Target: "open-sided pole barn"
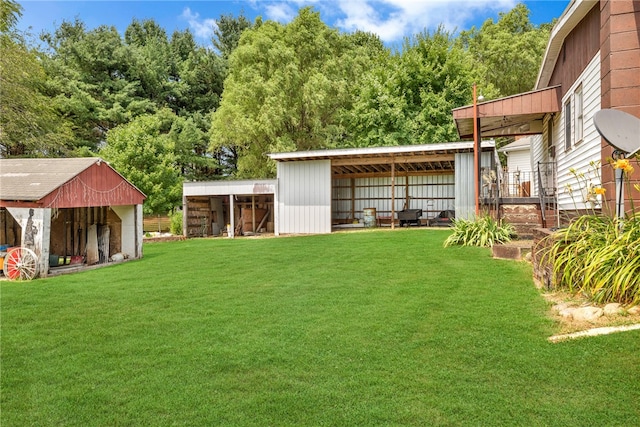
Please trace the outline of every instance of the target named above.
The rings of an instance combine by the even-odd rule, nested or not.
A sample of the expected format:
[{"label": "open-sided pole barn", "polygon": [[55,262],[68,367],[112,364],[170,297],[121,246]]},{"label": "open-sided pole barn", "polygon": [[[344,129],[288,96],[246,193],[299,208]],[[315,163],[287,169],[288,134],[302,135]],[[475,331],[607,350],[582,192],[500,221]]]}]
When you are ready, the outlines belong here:
[{"label": "open-sided pole barn", "polygon": [[38,257],[40,276],[46,276],[50,267],[58,264],[61,258],[63,264],[72,262],[91,264],[107,262],[111,254],[120,253],[123,257],[138,258],[142,257],[142,240],[143,236],[142,207],[145,195],[100,158],[62,158],[58,159],[0,159],[0,244],[6,247],[22,246],[33,250]]},{"label": "open-sided pole barn", "polygon": [[[230,237],[240,230],[258,231],[271,228],[246,223],[248,218],[257,218],[258,223],[267,211],[266,224],[273,224],[274,234],[315,234],[330,233],[333,229],[362,225],[372,211],[375,223],[394,227],[402,220],[400,213],[407,210],[422,210],[422,217],[413,222],[419,224],[427,223],[443,212],[455,212],[456,217],[469,218],[475,216],[474,169],[474,146],[471,141],[439,144],[307,151],[269,154],[277,163],[277,180],[192,182],[184,184],[184,233],[186,237],[214,235],[228,225]],[[494,141],[484,141],[482,145],[482,166],[487,170],[495,168],[496,154]],[[263,210],[256,215],[256,206]],[[236,225],[242,217],[242,226]]]},{"label": "open-sided pole barn", "polygon": [[195,237],[218,236],[225,229],[229,238],[241,232],[246,233],[255,233],[264,230],[273,231],[274,217],[274,198],[276,190],[276,180],[236,180],[232,181],[217,181],[187,182],[183,184],[183,234],[187,237]]},{"label": "open-sided pole barn", "polygon": [[[276,234],[305,233],[329,233],[333,228],[347,226],[366,221],[368,212],[374,212],[376,223],[388,223],[392,228],[401,220],[400,213],[409,210],[421,210],[423,215],[419,223],[427,222],[445,211],[454,211],[457,218],[469,218],[475,215],[475,196],[473,188],[473,143],[467,142],[447,143],[403,146],[324,150],[269,154],[277,163],[277,174],[278,178]],[[486,140],[482,145],[482,168],[491,168],[496,165],[495,142]]]}]

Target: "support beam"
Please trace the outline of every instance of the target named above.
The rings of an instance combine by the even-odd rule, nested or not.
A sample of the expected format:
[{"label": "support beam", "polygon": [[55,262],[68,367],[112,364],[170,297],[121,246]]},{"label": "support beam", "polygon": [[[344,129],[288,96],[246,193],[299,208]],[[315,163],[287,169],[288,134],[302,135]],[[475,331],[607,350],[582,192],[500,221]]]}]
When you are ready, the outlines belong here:
[{"label": "support beam", "polygon": [[351,178],[350,182],[351,188],[351,207],[350,218],[352,222],[355,217],[355,179]]},{"label": "support beam", "polygon": [[[442,154],[422,155],[418,155],[402,157],[394,157],[393,161],[397,164],[416,163],[443,162],[441,161],[454,161],[455,154]],[[340,158],[331,160],[331,166],[350,166],[373,165],[388,165],[389,157],[374,157],[372,158]]]},{"label": "support beam", "polygon": [[395,229],[395,162],[392,162],[391,165],[391,229]]},{"label": "support beam", "polygon": [[257,232],[256,227],[256,215],[255,211],[256,207],[255,202],[255,195],[252,195],[252,230],[255,234]]},{"label": "support beam", "polygon": [[229,195],[230,217],[230,222],[229,226],[227,230],[228,236],[230,238],[234,238],[235,236],[235,223],[234,202],[234,195]]},{"label": "support beam", "polygon": [[479,175],[480,171],[479,167],[480,149],[480,139],[478,121],[477,92],[477,87],[475,83],[473,86],[473,117],[474,127],[473,131],[474,141],[474,180],[475,202],[475,214],[477,218],[479,215],[479,202],[480,188]]}]

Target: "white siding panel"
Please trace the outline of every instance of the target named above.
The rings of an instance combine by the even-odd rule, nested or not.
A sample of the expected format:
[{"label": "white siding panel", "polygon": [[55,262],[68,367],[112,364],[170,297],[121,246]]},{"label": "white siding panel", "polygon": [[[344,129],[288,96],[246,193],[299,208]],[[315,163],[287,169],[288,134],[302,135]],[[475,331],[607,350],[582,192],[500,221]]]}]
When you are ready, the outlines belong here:
[{"label": "white siding panel", "polygon": [[473,153],[457,153],[455,157],[455,208],[456,218],[471,219],[475,218],[475,202],[474,179],[474,157]]},{"label": "white siding panel", "polygon": [[[590,204],[583,202],[586,192],[585,183],[580,183],[569,170],[573,169],[579,173],[583,173],[588,180],[587,184],[600,185],[600,173],[589,173],[593,166],[599,164],[601,153],[601,139],[593,123],[593,115],[601,109],[600,58],[598,53],[577,80],[567,92],[563,100],[563,105],[571,96],[572,106],[576,106],[573,99],[574,91],[582,83],[583,91],[584,130],[583,141],[574,142],[571,150],[565,151],[564,146],[564,129],[558,129],[558,141],[556,149],[557,157],[558,202],[560,210],[567,210],[591,208]],[[572,120],[572,137],[575,137],[575,120]],[[564,117],[561,117],[558,123],[564,123]],[[568,192],[569,186],[574,191]],[[564,112],[559,115],[563,116]]]},{"label": "white siding panel", "polygon": [[531,155],[530,150],[522,150],[520,151],[513,151],[508,153],[507,161],[507,165],[509,173],[512,173],[518,171],[523,172],[529,176],[532,170],[531,165]]},{"label": "white siding panel", "polygon": [[277,234],[319,234],[331,232],[331,172],[329,159],[320,161],[278,162],[278,197],[277,204],[278,216],[277,220],[278,226]]},{"label": "white siding panel", "polygon": [[[543,134],[532,137],[531,151],[532,161],[532,170],[533,174],[532,179],[532,196],[539,196],[538,181],[538,169],[539,163],[546,163],[554,160],[550,155],[548,147],[549,133],[548,135],[549,125],[549,121],[553,121],[551,138],[552,144],[551,150],[557,153],[559,149],[557,145],[558,143],[559,115],[546,115],[543,121]],[[553,183],[554,188],[557,184]]]}]

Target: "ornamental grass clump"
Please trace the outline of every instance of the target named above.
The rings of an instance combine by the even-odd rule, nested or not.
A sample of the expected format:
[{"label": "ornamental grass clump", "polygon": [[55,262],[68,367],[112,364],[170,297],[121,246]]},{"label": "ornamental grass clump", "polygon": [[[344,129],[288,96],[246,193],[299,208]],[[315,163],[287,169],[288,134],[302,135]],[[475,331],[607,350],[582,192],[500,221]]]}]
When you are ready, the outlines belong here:
[{"label": "ornamental grass clump", "polygon": [[548,238],[555,239],[543,258],[552,262],[555,281],[554,285],[558,288],[567,290],[572,293],[581,293],[597,303],[619,302],[625,304],[633,304],[640,303],[640,213],[624,221],[615,218],[593,215],[581,216],[566,228],[558,231]]},{"label": "ornamental grass clump", "polygon": [[491,247],[495,244],[504,243],[509,241],[516,236],[515,230],[513,226],[500,220],[496,220],[488,215],[484,215],[473,220],[455,219],[452,226],[453,232],[444,242],[445,247],[456,245],[467,246]]},{"label": "ornamental grass clump", "polygon": [[[640,213],[635,213],[629,176],[634,170],[627,158],[612,163],[613,168],[622,170],[630,196],[631,214],[623,219],[608,215],[592,214],[579,217],[566,228],[559,230],[548,238],[553,240],[548,246],[549,250],[542,256],[542,263],[553,265],[553,283],[556,288],[563,289],[573,293],[580,293],[597,303],[617,302],[624,304],[640,304]],[[633,188],[640,192],[640,185],[636,184]]]}]

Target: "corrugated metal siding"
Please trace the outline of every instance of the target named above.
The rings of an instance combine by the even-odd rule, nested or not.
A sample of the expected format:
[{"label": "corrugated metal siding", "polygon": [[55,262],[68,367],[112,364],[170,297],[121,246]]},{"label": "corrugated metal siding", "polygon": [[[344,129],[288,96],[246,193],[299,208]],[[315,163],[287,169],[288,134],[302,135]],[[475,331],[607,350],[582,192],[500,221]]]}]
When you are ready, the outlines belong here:
[{"label": "corrugated metal siding", "polygon": [[455,206],[456,218],[471,219],[475,216],[475,202],[474,179],[474,157],[473,153],[459,153],[455,155]]},{"label": "corrugated metal siding", "polygon": [[[333,191],[332,216],[335,221],[354,219],[363,219],[363,209],[368,208],[375,208],[377,216],[382,217],[391,216],[391,177],[380,177],[378,178],[358,178],[353,180],[353,186],[350,179],[338,179],[333,181]],[[408,197],[408,209],[423,209],[423,218],[435,217],[441,210],[454,209],[455,194],[454,189],[454,174],[442,175],[400,176],[395,178],[395,201],[394,208],[396,212],[403,209]],[[352,214],[352,199],[353,201],[353,217]],[[352,187],[354,191],[352,196]]]},{"label": "corrugated metal siding", "polygon": [[[572,146],[571,150],[565,151],[564,126],[557,126],[557,141],[556,148],[557,158],[558,202],[560,210],[567,210],[591,208],[593,206],[584,203],[586,189],[581,192],[579,187],[585,187],[585,183],[580,183],[570,172],[570,168],[589,176],[591,185],[600,185],[599,170],[597,174],[587,174],[592,167],[591,162],[600,162],[601,138],[593,123],[593,115],[601,109],[600,60],[599,54],[594,57],[585,70],[567,92],[567,94],[563,99],[563,104],[572,96],[572,112],[575,118],[575,103],[573,96],[575,90],[581,83],[583,90],[583,99],[584,123],[583,140]],[[575,120],[572,120],[571,136],[575,138]],[[564,123],[564,111],[559,114],[558,123]],[[568,192],[568,185],[573,189],[573,193]]]},{"label": "corrugated metal siding", "polygon": [[278,162],[278,171],[277,220],[277,234],[319,234],[331,232],[331,164],[329,160],[320,161]]},{"label": "corrugated metal siding", "polygon": [[[475,200],[474,177],[474,153],[457,153],[455,156],[455,208],[456,218],[471,219],[475,218]],[[489,168],[494,170],[496,166],[494,162],[493,152],[481,152],[481,168]]]}]

